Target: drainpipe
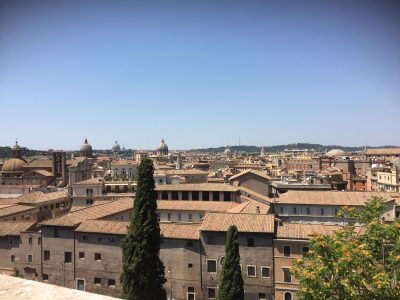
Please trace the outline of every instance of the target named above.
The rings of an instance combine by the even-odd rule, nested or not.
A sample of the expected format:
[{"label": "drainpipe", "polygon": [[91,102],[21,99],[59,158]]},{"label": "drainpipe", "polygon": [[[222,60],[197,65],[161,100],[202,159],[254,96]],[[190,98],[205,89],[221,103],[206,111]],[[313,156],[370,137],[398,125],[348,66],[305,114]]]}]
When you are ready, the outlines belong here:
[{"label": "drainpipe", "polygon": [[41,271],[40,269],[41,279],[43,278],[43,235],[42,228],[40,228],[40,237],[41,241],[40,246],[40,253],[41,253],[40,257]]},{"label": "drainpipe", "polygon": [[75,231],[75,227],[74,229],[73,233],[74,243],[73,241],[74,247],[74,253],[73,258],[74,256],[73,265],[73,273],[74,283],[76,280],[76,270],[75,266],[76,262],[76,245],[75,240],[76,242]]},{"label": "drainpipe", "polygon": [[[199,252],[200,256],[199,254],[200,262],[200,283],[201,291],[200,289],[201,296],[203,296],[203,276],[202,271],[203,273],[202,268],[202,247],[201,236],[199,239]],[[204,297],[200,297],[202,298]]]}]

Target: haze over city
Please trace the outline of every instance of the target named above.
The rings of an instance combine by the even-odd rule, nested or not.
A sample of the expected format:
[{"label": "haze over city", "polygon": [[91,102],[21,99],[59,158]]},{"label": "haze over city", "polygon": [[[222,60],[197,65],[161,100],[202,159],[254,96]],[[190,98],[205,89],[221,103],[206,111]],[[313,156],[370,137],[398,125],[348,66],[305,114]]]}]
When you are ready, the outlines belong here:
[{"label": "haze over city", "polygon": [[86,136],[95,149],[109,149],[115,140],[127,148],[154,149],[161,137],[166,138],[172,150],[237,145],[240,137],[242,145],[273,145],[297,142],[308,142],[328,145],[363,146],[400,145],[399,136],[392,134],[398,126],[400,103],[400,16],[398,3],[383,1],[354,1],[323,3],[316,1],[295,2],[289,1],[149,1],[144,2],[130,1],[86,1],[82,2],[58,1],[0,1],[0,99],[2,124],[0,146],[10,146],[17,137],[22,145],[34,149],[77,149]]}]

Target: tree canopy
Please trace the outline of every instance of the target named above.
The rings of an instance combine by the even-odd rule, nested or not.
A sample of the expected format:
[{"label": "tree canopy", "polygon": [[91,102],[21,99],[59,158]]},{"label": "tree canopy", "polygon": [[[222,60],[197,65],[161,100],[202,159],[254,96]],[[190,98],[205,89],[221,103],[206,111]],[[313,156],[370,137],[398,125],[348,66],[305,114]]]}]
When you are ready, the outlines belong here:
[{"label": "tree canopy", "polygon": [[239,248],[237,227],[235,225],[231,225],[228,230],[225,248],[225,257],[222,264],[222,271],[221,271],[218,279],[217,300],[237,300],[244,299],[244,295],[243,280],[241,272]]},{"label": "tree canopy", "polygon": [[123,271],[120,278],[122,286],[122,297],[126,299],[139,300],[159,300],[166,299],[166,292],[162,285],[165,283],[164,270],[164,266],[159,257],[161,239],[160,232],[160,228],[156,211],[157,204],[156,199],[156,194],[154,190],[153,167],[153,162],[149,159],[143,159],[138,168],[138,179],[136,197],[133,208],[133,213],[127,235],[123,240],[121,245],[123,254]]},{"label": "tree canopy", "polygon": [[360,210],[349,208],[342,209],[337,215],[350,217],[358,221],[353,224],[349,224],[331,235],[325,236],[320,235],[312,238],[310,242],[310,249],[303,259],[297,260],[291,270],[292,274],[300,281],[300,288],[297,294],[299,299],[315,300],[328,299],[400,299],[400,285],[399,281],[400,265],[400,224],[398,220],[391,223],[385,223],[382,217],[385,206],[384,199],[374,197],[368,201],[364,209]]}]

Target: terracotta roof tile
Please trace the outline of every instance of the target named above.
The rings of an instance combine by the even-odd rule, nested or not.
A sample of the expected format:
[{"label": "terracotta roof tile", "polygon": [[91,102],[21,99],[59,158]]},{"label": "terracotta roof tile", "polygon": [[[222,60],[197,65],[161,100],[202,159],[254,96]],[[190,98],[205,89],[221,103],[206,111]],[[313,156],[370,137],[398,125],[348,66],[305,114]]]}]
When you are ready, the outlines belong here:
[{"label": "terracotta roof tile", "polygon": [[132,198],[121,198],[121,199],[106,203],[76,210],[65,215],[42,222],[43,225],[56,226],[60,226],[73,227],[81,223],[86,220],[94,219],[98,219],[121,212],[132,209],[133,207],[133,202]]},{"label": "terracotta roof tile", "polygon": [[329,235],[338,230],[344,227],[343,226],[335,225],[315,224],[293,223],[283,223],[277,227],[277,231],[276,236],[277,238],[300,239],[309,239],[311,236],[319,234],[324,235]]},{"label": "terracotta roof tile", "polygon": [[[128,230],[129,222],[116,221],[94,220],[86,220],[77,227],[75,231],[79,232],[100,233],[115,234],[126,235]],[[199,233],[200,223],[167,223],[161,222],[160,225],[161,234],[166,238],[187,239],[192,239],[199,240]]]},{"label": "terracotta roof tile", "polygon": [[157,210],[171,210],[194,211],[207,211],[224,212],[238,205],[238,203],[234,202],[210,201],[180,201],[158,200],[157,203]]},{"label": "terracotta roof tile", "polygon": [[35,223],[36,222],[12,222],[2,221],[0,224],[0,236],[4,237],[7,236],[19,236],[21,232],[26,231],[32,227]]},{"label": "terracotta roof tile", "polygon": [[[21,213],[25,212],[34,213],[37,209],[33,207],[24,205],[13,204],[15,205],[4,205],[0,206],[0,217],[6,217]],[[0,226],[1,228],[1,223]]]},{"label": "terracotta roof tile", "polygon": [[387,201],[394,199],[392,193],[384,192],[373,192],[351,191],[296,191],[292,190],[285,193],[280,194],[275,200],[276,203],[281,204],[290,204],[321,205],[353,206],[364,206],[367,201],[368,200],[375,196],[384,198]]},{"label": "terracotta roof tile", "polygon": [[230,181],[238,178],[246,174],[250,173],[261,177],[265,179],[269,180],[272,178],[265,173],[259,171],[251,170],[247,170],[242,172],[241,172],[235,175],[230,177],[229,180]]},{"label": "terracotta roof tile", "polygon": [[260,214],[227,213],[217,213],[207,212],[201,226],[201,231],[220,231],[222,232],[227,231],[230,225],[236,225],[239,232],[270,233],[274,233],[274,215]]}]

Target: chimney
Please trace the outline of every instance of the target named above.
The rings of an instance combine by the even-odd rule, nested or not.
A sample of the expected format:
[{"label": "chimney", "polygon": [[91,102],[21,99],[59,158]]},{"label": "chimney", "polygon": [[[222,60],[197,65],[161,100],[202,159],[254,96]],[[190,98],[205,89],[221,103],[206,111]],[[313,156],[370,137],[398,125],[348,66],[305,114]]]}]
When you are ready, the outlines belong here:
[{"label": "chimney", "polygon": [[256,207],[256,213],[259,214],[260,214],[260,208],[258,204]]}]

